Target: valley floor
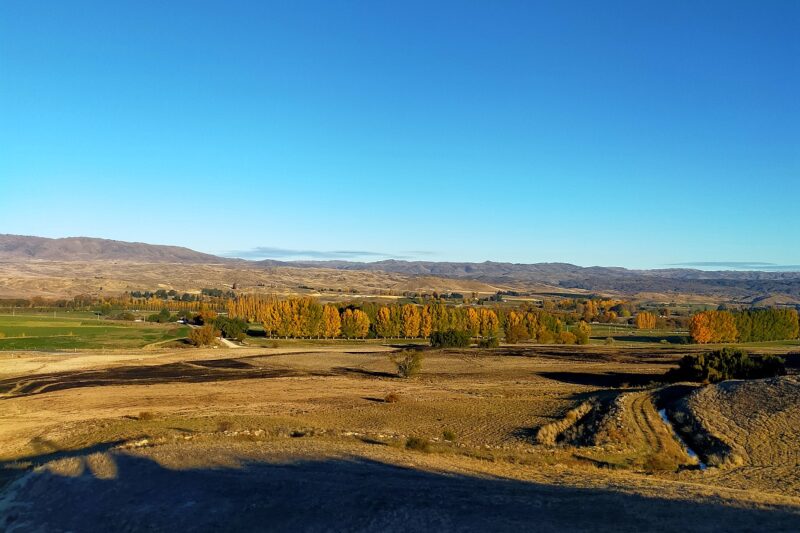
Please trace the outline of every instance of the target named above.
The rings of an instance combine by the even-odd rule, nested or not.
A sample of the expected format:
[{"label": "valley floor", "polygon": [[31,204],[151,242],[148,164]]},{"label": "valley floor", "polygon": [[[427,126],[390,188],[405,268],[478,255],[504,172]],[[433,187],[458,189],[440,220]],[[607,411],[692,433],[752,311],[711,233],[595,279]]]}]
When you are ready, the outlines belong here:
[{"label": "valley floor", "polygon": [[[796,437],[782,421],[779,452],[754,451],[738,464],[701,471],[656,413],[659,377],[680,355],[671,351],[560,347],[425,352],[422,373],[410,379],[397,379],[389,357],[393,347],[370,346],[328,347],[152,350],[68,354],[16,352],[0,353],[0,520],[7,531],[211,530],[276,529],[373,531],[414,530],[674,530],[797,530],[800,525],[800,472],[796,463]],[[723,410],[728,419],[713,428],[724,431],[743,408],[724,410],[710,388],[688,403],[699,415]],[[540,444],[539,431],[548,424],[559,429],[554,444]],[[792,377],[775,389],[788,398],[798,392]],[[589,401],[593,411],[572,421],[567,413]],[[793,420],[795,410],[778,399],[782,420]],[[756,473],[766,467],[781,469],[778,481]],[[761,422],[764,440],[773,426]],[[781,463],[762,465],[764,456]]]}]

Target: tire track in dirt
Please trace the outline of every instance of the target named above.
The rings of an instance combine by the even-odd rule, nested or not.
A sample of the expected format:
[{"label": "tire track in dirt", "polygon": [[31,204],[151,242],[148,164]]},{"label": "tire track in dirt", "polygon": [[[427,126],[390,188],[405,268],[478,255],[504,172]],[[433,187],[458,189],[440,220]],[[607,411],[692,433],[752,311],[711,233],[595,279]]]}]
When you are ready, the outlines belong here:
[{"label": "tire track in dirt", "polygon": [[647,391],[627,394],[623,400],[625,407],[625,413],[629,415],[623,418],[629,430],[641,440],[642,446],[641,451],[645,454],[658,459],[675,463],[676,467],[680,465],[695,464],[679,441],[678,442],[670,427],[662,420],[655,406],[653,392]]}]

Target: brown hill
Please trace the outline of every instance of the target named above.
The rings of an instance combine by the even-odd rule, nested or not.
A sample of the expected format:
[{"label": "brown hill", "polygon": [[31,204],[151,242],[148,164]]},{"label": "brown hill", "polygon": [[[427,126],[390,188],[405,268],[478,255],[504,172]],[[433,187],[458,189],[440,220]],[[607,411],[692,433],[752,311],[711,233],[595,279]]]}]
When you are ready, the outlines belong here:
[{"label": "brown hill", "polygon": [[[162,284],[176,284],[168,265],[220,265],[231,271],[259,271],[265,276],[256,276],[263,286],[299,287],[306,286],[344,291],[363,286],[372,290],[413,291],[493,292],[497,290],[514,290],[547,294],[556,293],[613,295],[661,301],[686,301],[721,302],[748,305],[800,305],[800,272],[726,271],[713,272],[689,269],[633,270],[616,267],[582,267],[565,263],[518,264],[489,262],[471,263],[404,261],[391,260],[368,263],[337,261],[248,261],[205,254],[182,247],[157,245],[81,237],[54,239],[28,236],[0,235],[0,263],[7,263],[3,273],[8,281],[0,283],[0,294],[57,293],[69,285],[78,291],[78,285],[89,287],[91,278],[107,280],[98,284],[107,290],[115,286],[126,287],[135,284],[137,289],[153,288],[139,285],[143,280],[139,274],[109,268],[110,261],[150,265],[147,278]],[[210,287],[229,284],[231,278],[249,278],[228,272],[224,276],[210,275],[203,281]],[[85,266],[70,268],[67,263],[98,263],[89,278]],[[69,279],[70,283],[43,282],[43,277]],[[34,263],[53,263],[39,267],[36,274],[28,271]],[[184,278],[194,287],[198,278],[196,273]],[[367,284],[357,282],[360,278],[371,280]]]},{"label": "brown hill", "polygon": [[147,263],[225,263],[231,260],[195,251],[184,247],[156,245],[134,242],[127,242],[96,238],[74,237],[53,239],[40,237],[0,234],[0,261],[20,261],[35,260],[58,261],[81,261],[108,260],[129,261]]}]

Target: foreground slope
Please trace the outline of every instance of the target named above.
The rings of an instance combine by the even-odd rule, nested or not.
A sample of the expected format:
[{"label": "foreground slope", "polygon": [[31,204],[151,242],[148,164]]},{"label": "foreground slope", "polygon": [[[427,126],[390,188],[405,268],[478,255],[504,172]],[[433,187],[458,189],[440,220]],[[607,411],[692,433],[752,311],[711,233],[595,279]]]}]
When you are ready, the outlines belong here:
[{"label": "foreground slope", "polygon": [[[677,356],[669,352],[560,347],[511,348],[426,352],[421,375],[411,379],[397,379],[388,356],[393,346],[335,343],[327,346],[288,343],[278,348],[88,351],[84,353],[0,353],[0,468],[0,528],[15,532],[34,530],[234,530],[242,528],[369,531],[486,530],[592,531],[795,530],[800,520],[800,495],[787,496],[781,487],[763,487],[741,478],[729,482],[724,473],[647,465],[646,456],[668,453],[673,444],[657,416],[647,389],[622,386],[627,383],[649,383]],[[602,466],[596,459],[615,450],[536,444],[537,433],[587,400],[606,396],[619,398],[623,426],[630,429],[620,454],[635,459],[630,465]],[[407,446],[411,437],[428,440],[429,446]],[[628,448],[647,449],[635,456]]]},{"label": "foreground slope", "polygon": [[691,429],[711,463],[719,464],[721,468],[709,473],[712,477],[731,486],[754,487],[800,496],[800,376],[786,376],[772,379],[745,381],[733,380],[702,388],[688,397],[683,403],[686,424],[691,425]]}]

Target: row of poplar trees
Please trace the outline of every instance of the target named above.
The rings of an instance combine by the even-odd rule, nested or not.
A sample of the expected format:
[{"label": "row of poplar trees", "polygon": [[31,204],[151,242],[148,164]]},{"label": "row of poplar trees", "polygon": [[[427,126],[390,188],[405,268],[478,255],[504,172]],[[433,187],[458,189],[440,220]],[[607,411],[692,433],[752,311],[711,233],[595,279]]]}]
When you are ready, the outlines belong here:
[{"label": "row of poplar trees", "polygon": [[227,301],[228,316],[262,324],[268,336],[306,338],[364,338],[368,336],[382,338],[428,338],[432,333],[453,330],[467,332],[471,337],[499,338],[501,330],[516,325],[524,327],[531,339],[549,339],[563,330],[562,322],[548,312],[525,306],[509,311],[479,307],[452,307],[439,302],[424,305],[410,304],[392,304],[384,305],[368,302],[352,305],[339,306],[332,304],[321,304],[309,297],[281,299],[273,296],[251,295],[240,295]]},{"label": "row of poplar trees", "polygon": [[365,338],[371,334],[383,338],[427,338],[434,332],[452,329],[467,331],[474,336],[497,336],[501,327],[497,314],[492,309],[450,308],[440,303],[425,305],[379,305],[371,303],[363,303],[357,308],[351,305],[340,307],[330,304],[324,305],[309,297],[282,299],[257,295],[241,295],[227,302],[227,312],[230,317],[245,319],[249,322],[262,324],[268,336],[310,338]]},{"label": "row of poplar trees", "polygon": [[690,324],[690,334],[694,342],[702,344],[709,343],[742,342],[758,342],[793,339],[800,337],[800,319],[797,311],[793,309],[756,309],[754,310],[731,311],[719,310],[698,312],[692,316]]}]

